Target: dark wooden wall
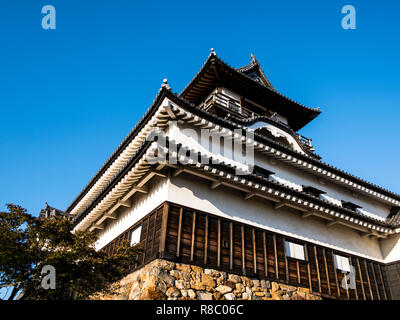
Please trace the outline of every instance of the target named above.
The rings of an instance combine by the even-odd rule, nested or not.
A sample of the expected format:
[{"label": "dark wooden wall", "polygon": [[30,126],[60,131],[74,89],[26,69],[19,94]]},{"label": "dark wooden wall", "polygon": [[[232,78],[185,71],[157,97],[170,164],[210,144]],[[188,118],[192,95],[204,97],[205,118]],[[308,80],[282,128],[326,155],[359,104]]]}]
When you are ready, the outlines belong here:
[{"label": "dark wooden wall", "polygon": [[[140,225],[142,226],[141,237],[141,242],[144,248],[144,254],[141,258],[141,262],[137,267],[158,257],[178,262],[193,264],[262,279],[266,279],[309,288],[314,292],[319,292],[323,297],[337,299],[382,300],[390,299],[387,281],[383,264],[306,242],[198,211],[170,203],[165,203],[145,217],[110,243],[104,249],[110,254],[123,239],[129,240],[132,231]],[[343,288],[341,284],[343,273],[335,268],[333,253],[349,257],[351,264],[355,267],[356,277],[356,290]],[[306,260],[299,260],[286,256],[285,239],[305,246]]]}]

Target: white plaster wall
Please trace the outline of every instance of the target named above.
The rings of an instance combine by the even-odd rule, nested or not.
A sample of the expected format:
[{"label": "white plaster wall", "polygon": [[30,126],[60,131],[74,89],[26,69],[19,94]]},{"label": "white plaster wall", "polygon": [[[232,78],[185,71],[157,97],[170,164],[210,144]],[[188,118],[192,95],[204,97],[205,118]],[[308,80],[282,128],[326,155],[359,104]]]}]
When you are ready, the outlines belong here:
[{"label": "white plaster wall", "polygon": [[[365,210],[379,218],[386,218],[390,211],[389,206],[366,196],[362,194],[353,192],[346,188],[333,183],[329,181],[312,175],[301,170],[276,160],[271,164],[269,157],[258,153],[254,154],[254,163],[271,171],[275,172],[277,176],[300,185],[310,185],[327,192],[327,195],[338,200],[343,200],[352,202],[359,205]],[[234,150],[231,143],[226,144],[226,150],[224,153],[224,139],[215,140],[211,143],[201,140],[201,131],[197,127],[193,127],[184,123],[170,127],[168,135],[176,141],[196,150],[230,164],[234,165],[238,165],[245,169],[247,168],[246,163],[241,154],[238,150]],[[219,153],[215,153],[216,150],[220,150]],[[219,146],[215,145],[219,142]]]},{"label": "white plaster wall", "polygon": [[244,157],[242,155],[241,150],[234,150],[231,140],[219,138],[214,138],[206,139],[202,138],[201,132],[198,128],[190,126],[186,124],[178,124],[175,122],[176,125],[170,124],[167,134],[173,140],[196,151],[213,158],[240,167],[245,171],[247,168]]},{"label": "white plaster wall", "polygon": [[149,184],[149,192],[145,194],[137,192],[133,197],[133,205],[131,208],[121,207],[116,220],[107,219],[110,221],[102,231],[96,244],[96,250],[99,250],[138,221],[148,214],[165,201],[167,200],[168,188],[168,180],[165,179],[153,178]]},{"label": "white plaster wall", "polygon": [[343,200],[352,202],[361,206],[367,211],[379,217],[386,218],[390,212],[390,208],[385,204],[358,193],[355,193],[346,188],[333,183],[328,180],[320,178],[286,164],[275,160],[273,165],[268,157],[258,154],[256,154],[254,163],[276,173],[276,175],[301,185],[310,185],[327,192],[327,195],[338,200]]},{"label": "white plaster wall", "polygon": [[307,241],[315,243],[341,251],[379,261],[383,261],[383,258],[379,242],[377,239],[362,238],[359,233],[348,228],[340,226],[334,226],[329,228],[319,220],[312,218],[304,219],[297,213],[290,209],[284,207],[278,210],[274,210],[269,202],[258,198],[252,198],[245,201],[241,192],[237,192],[222,187],[212,190],[209,187],[204,181],[193,179],[193,177],[185,175],[171,178],[171,184],[168,190],[168,200],[179,204],[227,218],[236,220],[251,225]]},{"label": "white plaster wall", "polygon": [[385,258],[385,263],[395,262],[396,261],[400,261],[400,235],[396,235],[389,238],[390,239],[385,239],[381,240],[381,245],[382,253]]}]

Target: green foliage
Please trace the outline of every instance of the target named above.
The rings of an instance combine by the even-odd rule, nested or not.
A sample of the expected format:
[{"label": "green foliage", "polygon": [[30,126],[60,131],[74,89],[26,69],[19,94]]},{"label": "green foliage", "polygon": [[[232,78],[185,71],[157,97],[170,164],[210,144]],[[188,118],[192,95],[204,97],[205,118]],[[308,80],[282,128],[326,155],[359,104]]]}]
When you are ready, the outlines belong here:
[{"label": "green foliage", "polygon": [[[141,254],[141,247],[132,247],[127,243],[122,244],[114,255],[108,256],[104,251],[95,251],[94,244],[97,239],[95,234],[87,231],[72,233],[73,225],[70,220],[64,217],[55,217],[48,219],[41,219],[29,215],[24,208],[8,203],[8,212],[0,212],[0,287],[12,287],[11,300],[21,289],[23,292],[22,299],[70,299],[74,298],[85,299],[95,292],[106,289],[109,284],[130,272],[136,261],[136,257]],[[56,271],[56,289],[43,289],[41,285],[42,277],[41,271],[44,265],[53,265]]]}]

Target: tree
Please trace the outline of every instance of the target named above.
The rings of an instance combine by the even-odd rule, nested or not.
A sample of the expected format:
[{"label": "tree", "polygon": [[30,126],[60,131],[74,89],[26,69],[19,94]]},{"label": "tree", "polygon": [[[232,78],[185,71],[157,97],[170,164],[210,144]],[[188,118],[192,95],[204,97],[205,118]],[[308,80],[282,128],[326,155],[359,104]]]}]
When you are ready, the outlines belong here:
[{"label": "tree", "polygon": [[[94,233],[87,231],[80,231],[72,233],[73,225],[69,219],[64,217],[54,217],[47,219],[33,217],[22,207],[12,204],[7,204],[8,212],[0,212],[0,287],[7,287],[12,288],[9,300],[14,299],[17,293],[22,291],[22,299],[70,299],[74,298],[85,299],[95,292],[107,289],[108,285],[130,272],[137,259],[142,252],[140,246],[131,247],[127,242],[121,244],[114,254],[108,255],[103,251],[96,251],[94,245],[97,239]],[[41,274],[45,266],[53,266],[55,271],[55,289],[49,289],[42,284],[46,275]]]}]

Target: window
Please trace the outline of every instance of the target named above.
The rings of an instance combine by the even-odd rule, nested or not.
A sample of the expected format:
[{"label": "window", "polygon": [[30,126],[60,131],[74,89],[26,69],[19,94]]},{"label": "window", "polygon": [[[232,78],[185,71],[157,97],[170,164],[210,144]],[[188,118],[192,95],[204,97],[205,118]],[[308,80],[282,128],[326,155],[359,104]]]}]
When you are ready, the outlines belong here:
[{"label": "window", "polygon": [[342,207],[346,208],[350,210],[354,211],[358,208],[362,208],[362,207],[358,205],[351,202],[342,200]]},{"label": "window", "polygon": [[286,241],[286,255],[289,257],[298,259],[303,260],[305,260],[305,253],[304,246],[299,244],[294,243],[289,241]]},{"label": "window", "polygon": [[141,226],[138,227],[132,231],[131,235],[130,244],[131,246],[136,244],[140,242],[141,234]]},{"label": "window", "polygon": [[303,184],[303,192],[305,192],[310,195],[317,197],[318,197],[322,194],[323,194],[327,193],[319,189],[315,188],[311,186],[304,186]]},{"label": "window", "polygon": [[350,267],[349,259],[350,258],[335,254],[334,254],[335,265],[337,269],[344,271],[345,271],[351,272]]},{"label": "window", "polygon": [[256,175],[262,176],[264,178],[268,178],[272,174],[274,174],[274,172],[268,170],[257,165],[254,165],[253,169],[253,173]]}]

